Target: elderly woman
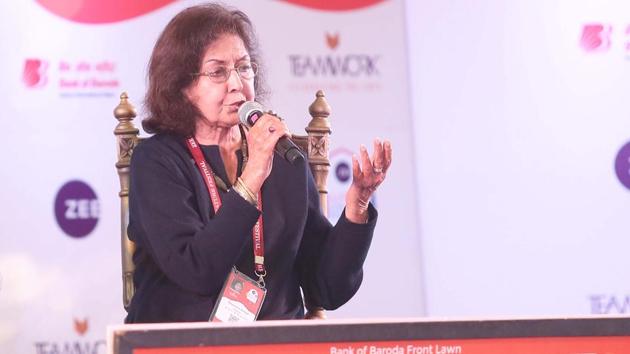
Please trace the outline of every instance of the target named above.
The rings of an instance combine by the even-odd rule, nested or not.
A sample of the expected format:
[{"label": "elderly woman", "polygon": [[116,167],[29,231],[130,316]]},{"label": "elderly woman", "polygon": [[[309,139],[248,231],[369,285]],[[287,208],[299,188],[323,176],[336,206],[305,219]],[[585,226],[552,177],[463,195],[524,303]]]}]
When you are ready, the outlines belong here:
[{"label": "elderly woman", "polygon": [[357,291],[362,280],[362,267],[368,251],[378,214],[369,201],[371,195],[384,179],[391,160],[391,145],[375,140],[372,159],[363,146],[353,161],[353,181],[346,195],[346,208],[334,227],[320,212],[318,194],[308,167],[304,160],[292,165],[273,153],[278,139],[290,135],[285,123],[273,115],[265,114],[250,129],[239,124],[238,109],[244,102],[254,100],[262,87],[257,47],[251,22],[244,13],[214,4],[187,8],[172,19],[157,41],[150,60],[148,90],[145,102],[148,115],[143,122],[144,129],[154,135],[135,148],[131,164],[129,237],[136,243],[134,281],[136,290],[126,319],[128,323],[148,322],[209,321],[215,307],[232,287],[225,287],[228,277],[237,270],[260,288],[249,291],[249,300],[259,300],[254,290],[265,290],[264,301],[256,311],[259,319],[293,319],[305,316],[301,289],[313,305],[333,310],[349,300]]}]

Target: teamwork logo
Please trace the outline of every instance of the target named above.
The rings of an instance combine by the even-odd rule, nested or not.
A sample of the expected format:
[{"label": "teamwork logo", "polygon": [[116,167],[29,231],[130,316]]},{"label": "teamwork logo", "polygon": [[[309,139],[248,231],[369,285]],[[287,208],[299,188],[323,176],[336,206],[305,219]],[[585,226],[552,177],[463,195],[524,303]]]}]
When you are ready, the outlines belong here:
[{"label": "teamwork logo", "polygon": [[47,74],[48,62],[44,61],[40,59],[30,58],[26,58],[24,64],[24,68],[22,76],[22,79],[25,85],[30,88],[40,88],[46,85],[47,81]]},{"label": "teamwork logo", "polygon": [[312,92],[319,89],[329,92],[345,91],[350,92],[370,92],[381,91],[383,87],[380,70],[381,55],[370,50],[347,51],[348,38],[337,32],[331,33],[325,32],[320,40],[320,46],[314,46],[311,53],[300,52],[288,55],[288,69],[291,79],[288,85],[290,91],[303,91]]},{"label": "teamwork logo", "polygon": [[[96,340],[84,338],[75,338],[77,337],[64,340],[39,340],[34,342],[35,352],[38,354],[79,353],[89,353],[94,354],[106,352],[106,341],[101,339]],[[85,337],[89,329],[89,322],[87,317],[82,320],[74,318],[73,321],[74,332],[80,337]]]},{"label": "teamwork logo", "polygon": [[325,34],[326,38],[326,43],[329,48],[333,50],[336,49],[339,44],[339,40],[340,38],[339,33],[331,34],[327,33]]},{"label": "teamwork logo", "polygon": [[74,325],[74,329],[76,333],[80,336],[84,336],[86,332],[87,332],[89,327],[89,323],[87,317],[82,320],[75,318],[73,319]]},{"label": "teamwork logo", "polygon": [[320,54],[289,54],[290,71],[293,76],[297,78],[337,78],[360,79],[375,77],[379,76],[378,64],[379,60],[379,55],[353,52],[351,53],[335,52],[339,47],[341,38],[339,33],[324,33],[325,45],[331,51],[320,52]]},{"label": "teamwork logo", "polygon": [[54,204],[54,209],[57,222],[61,229],[69,236],[77,238],[85,237],[93,231],[98,223],[100,211],[99,202],[95,193],[91,187],[82,181],[74,180],[63,185],[57,194]]},{"label": "teamwork logo", "polygon": [[585,24],[583,27],[580,44],[584,51],[589,52],[605,52],[610,48],[611,44],[611,40],[612,26],[608,25],[598,24]]},{"label": "teamwork logo", "polygon": [[599,315],[604,314],[625,314],[630,313],[630,295],[626,295],[600,294],[595,295],[591,295],[589,299],[591,306],[591,314],[595,314]]}]

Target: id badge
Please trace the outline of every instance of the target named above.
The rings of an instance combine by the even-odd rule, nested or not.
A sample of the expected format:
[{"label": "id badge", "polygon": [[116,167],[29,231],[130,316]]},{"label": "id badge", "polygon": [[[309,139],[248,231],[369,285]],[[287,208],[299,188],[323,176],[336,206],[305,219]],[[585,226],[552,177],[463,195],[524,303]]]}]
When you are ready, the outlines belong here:
[{"label": "id badge", "polygon": [[220,293],[209,320],[211,322],[253,322],[257,318],[266,294],[266,289],[257,282],[240,272],[236,268],[232,268]]}]

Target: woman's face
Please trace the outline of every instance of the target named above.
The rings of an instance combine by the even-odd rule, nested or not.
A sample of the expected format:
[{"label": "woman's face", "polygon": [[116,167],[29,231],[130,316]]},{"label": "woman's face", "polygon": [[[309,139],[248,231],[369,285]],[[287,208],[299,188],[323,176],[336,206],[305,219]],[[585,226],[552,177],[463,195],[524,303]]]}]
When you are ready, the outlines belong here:
[{"label": "woman's face", "polygon": [[199,72],[218,72],[223,68],[230,72],[226,82],[216,82],[210,77],[201,75],[184,91],[191,102],[193,102],[203,115],[203,123],[216,127],[230,127],[238,124],[239,120],[237,111],[241,103],[255,98],[254,85],[254,78],[248,79],[242,79],[233,68],[250,62],[250,57],[240,37],[232,34],[225,34],[219,38],[206,49]]}]

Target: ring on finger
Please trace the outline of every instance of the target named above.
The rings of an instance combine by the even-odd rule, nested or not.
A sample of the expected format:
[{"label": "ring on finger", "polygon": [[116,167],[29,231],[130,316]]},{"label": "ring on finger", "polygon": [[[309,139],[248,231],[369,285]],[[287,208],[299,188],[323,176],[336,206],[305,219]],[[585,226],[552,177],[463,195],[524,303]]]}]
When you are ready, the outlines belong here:
[{"label": "ring on finger", "polygon": [[374,167],[373,170],[373,172],[379,174],[377,173],[381,173],[383,172],[382,168],[378,168]]}]

